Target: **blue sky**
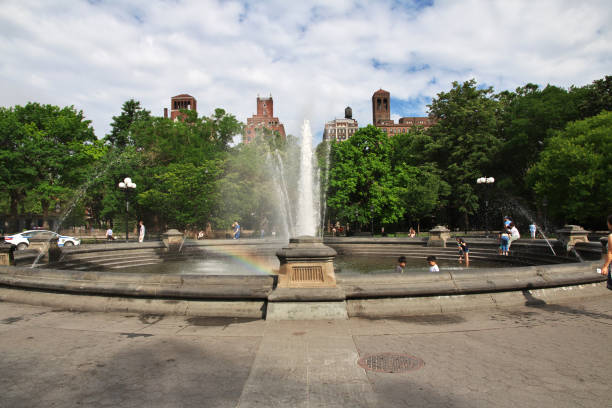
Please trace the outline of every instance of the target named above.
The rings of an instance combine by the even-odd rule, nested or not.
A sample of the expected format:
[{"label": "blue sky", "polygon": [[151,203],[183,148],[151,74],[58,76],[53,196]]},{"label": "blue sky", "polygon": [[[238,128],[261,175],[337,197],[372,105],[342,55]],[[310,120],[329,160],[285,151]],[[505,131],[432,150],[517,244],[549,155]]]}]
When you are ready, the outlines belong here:
[{"label": "blue sky", "polygon": [[612,72],[612,1],[519,0],[375,1],[326,0],[297,2],[273,1],[65,0],[48,1],[4,0],[0,9],[0,105],[9,106],[35,101],[60,105],[74,105],[92,120],[98,137],[102,137],[125,100],[135,98],[154,114],[160,116],[174,94],[188,93],[196,97],[200,114],[210,114],[217,106],[227,110],[243,121],[256,111],[256,96],[273,94],[276,114],[284,124],[288,133],[299,134],[301,122],[308,118],[318,140],[326,121],[342,116],[348,104],[361,126],[371,122],[371,94],[381,87],[392,94],[392,117],[424,115],[433,96],[450,88],[452,82],[474,78],[481,84],[493,86],[497,92],[530,83],[581,86]]}]

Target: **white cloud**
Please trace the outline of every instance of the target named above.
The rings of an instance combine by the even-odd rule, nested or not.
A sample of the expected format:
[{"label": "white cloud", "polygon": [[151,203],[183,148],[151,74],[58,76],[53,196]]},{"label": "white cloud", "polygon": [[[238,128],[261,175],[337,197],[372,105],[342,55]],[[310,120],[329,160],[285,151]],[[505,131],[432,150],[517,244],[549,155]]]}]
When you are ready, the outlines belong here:
[{"label": "white cloud", "polygon": [[[255,112],[255,96],[273,94],[276,114],[291,134],[299,134],[302,119],[310,119],[313,131],[320,136],[325,121],[342,116],[344,107],[350,105],[361,126],[371,122],[370,100],[373,92],[382,86],[396,98],[424,101],[417,110],[424,115],[426,100],[449,88],[452,81],[473,78],[498,90],[511,89],[529,82],[562,86],[583,85],[610,73],[612,65],[612,35],[609,23],[612,19],[612,5],[606,1],[573,2],[556,0],[542,1],[442,0],[422,8],[422,2],[369,1],[251,2],[208,0],[204,1],[36,1],[5,0],[0,10],[0,104],[7,107],[32,101],[75,106],[92,119],[98,136],[103,136],[125,100],[133,97],[158,116],[174,94],[189,93],[197,98],[200,114],[208,114],[220,106],[244,120]],[[418,112],[397,111],[392,107],[394,117]]]}]

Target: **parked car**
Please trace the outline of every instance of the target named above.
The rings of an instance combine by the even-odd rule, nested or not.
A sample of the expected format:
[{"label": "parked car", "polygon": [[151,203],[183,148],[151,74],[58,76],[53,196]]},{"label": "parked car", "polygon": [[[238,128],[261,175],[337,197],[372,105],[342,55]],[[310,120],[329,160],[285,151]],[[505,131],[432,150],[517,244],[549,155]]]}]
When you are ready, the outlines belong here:
[{"label": "parked car", "polygon": [[42,236],[54,238],[54,237],[58,237],[58,247],[69,247],[79,245],[82,241],[78,238],[58,234],[52,231],[44,230],[29,230],[17,234],[4,236],[5,242],[15,245],[18,250],[23,250],[28,248],[29,244],[29,239],[33,237]]}]

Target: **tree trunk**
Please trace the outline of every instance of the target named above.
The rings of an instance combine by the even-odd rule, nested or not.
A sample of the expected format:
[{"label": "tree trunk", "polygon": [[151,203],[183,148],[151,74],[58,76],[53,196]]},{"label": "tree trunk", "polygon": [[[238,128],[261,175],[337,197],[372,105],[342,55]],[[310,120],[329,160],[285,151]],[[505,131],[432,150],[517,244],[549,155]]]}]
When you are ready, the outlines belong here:
[{"label": "tree trunk", "polygon": [[46,200],[41,200],[41,206],[43,214],[43,229],[50,229],[49,226],[48,218],[49,210],[49,202]]},{"label": "tree trunk", "polygon": [[9,231],[13,231],[18,232],[19,227],[18,212],[19,196],[17,192],[12,191],[10,194],[10,214],[9,227]]}]

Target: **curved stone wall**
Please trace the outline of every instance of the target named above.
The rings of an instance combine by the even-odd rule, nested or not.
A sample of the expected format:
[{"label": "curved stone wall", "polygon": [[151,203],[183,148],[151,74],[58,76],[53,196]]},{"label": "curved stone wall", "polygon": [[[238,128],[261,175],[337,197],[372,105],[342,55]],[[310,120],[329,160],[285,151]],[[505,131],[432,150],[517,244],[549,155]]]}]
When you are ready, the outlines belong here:
[{"label": "curved stone wall", "polygon": [[[65,249],[62,261],[52,267],[36,268],[21,266],[0,266],[0,285],[5,288],[43,291],[49,296],[60,293],[124,298],[152,302],[193,301],[200,305],[199,314],[206,315],[206,309],[215,315],[244,316],[248,308],[248,316],[265,317],[267,306],[270,302],[341,302],[362,306],[352,309],[347,306],[350,315],[367,315],[364,303],[381,299],[431,298],[473,294],[534,290],[602,282],[605,278],[594,271],[600,262],[573,262],[570,257],[546,258],[546,254],[540,254],[546,265],[488,269],[445,271],[438,273],[413,273],[404,275],[390,274],[337,277],[338,288],[328,293],[317,289],[297,289],[288,294],[276,288],[276,276],[207,276],[91,271],[58,268],[86,264],[97,257],[104,257],[133,259],[139,251],[157,255],[160,261],[178,255],[168,253],[161,243],[133,244],[114,244]],[[375,254],[424,256],[431,251],[456,258],[455,248],[425,248],[423,242],[415,239],[373,239],[355,238],[350,240],[332,239],[325,242],[341,254]],[[280,241],[260,241],[256,240],[230,241],[224,240],[186,243],[182,256],[200,256],[216,251],[242,253],[270,254],[285,243]],[[515,257],[497,257],[495,242],[484,241],[480,243],[470,242],[471,254],[501,258],[522,258],[535,262],[542,247],[523,244],[523,255]],[[16,258],[30,259],[27,253]],[[520,247],[516,243],[512,245],[518,253]]]}]

